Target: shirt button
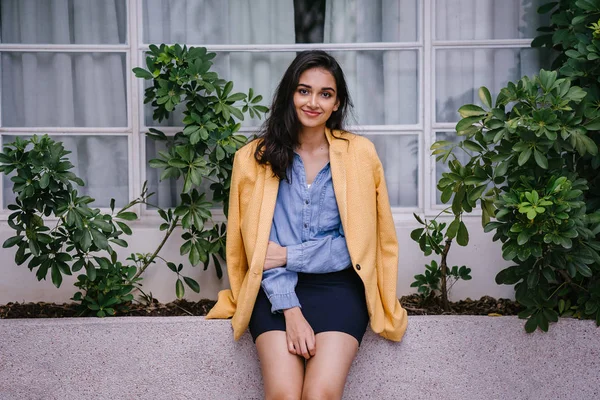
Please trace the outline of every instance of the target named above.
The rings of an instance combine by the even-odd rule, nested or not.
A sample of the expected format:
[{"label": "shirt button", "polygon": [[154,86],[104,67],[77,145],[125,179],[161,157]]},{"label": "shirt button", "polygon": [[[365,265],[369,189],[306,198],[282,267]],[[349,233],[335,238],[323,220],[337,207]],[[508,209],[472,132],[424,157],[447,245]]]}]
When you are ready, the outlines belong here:
[{"label": "shirt button", "polygon": [[305,200],[305,204],[309,205],[307,204],[309,204],[309,200]]},{"label": "shirt button", "polygon": [[358,264],[356,264],[356,268],[357,270],[361,270],[361,266]]},{"label": "shirt button", "polygon": [[304,225],[304,228],[308,228],[308,224],[306,222]]}]

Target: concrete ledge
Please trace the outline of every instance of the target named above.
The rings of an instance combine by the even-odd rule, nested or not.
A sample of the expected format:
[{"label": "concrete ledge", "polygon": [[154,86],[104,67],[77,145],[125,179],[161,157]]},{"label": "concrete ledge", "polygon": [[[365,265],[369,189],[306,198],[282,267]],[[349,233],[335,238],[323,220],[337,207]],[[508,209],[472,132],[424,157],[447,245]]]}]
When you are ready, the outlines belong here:
[{"label": "concrete ledge", "polygon": [[[260,371],[255,349],[248,333],[237,343],[232,340],[229,321],[205,320],[201,317],[122,317],[102,319],[56,319],[0,320],[0,400],[44,399],[259,399],[263,398]],[[552,325],[549,333],[536,332],[530,335],[524,333],[523,322],[515,317],[441,316],[415,316],[409,318],[409,328],[402,343],[389,342],[370,332],[366,335],[347,382],[344,399],[595,399],[600,398],[600,332],[592,321],[564,320]]]}]

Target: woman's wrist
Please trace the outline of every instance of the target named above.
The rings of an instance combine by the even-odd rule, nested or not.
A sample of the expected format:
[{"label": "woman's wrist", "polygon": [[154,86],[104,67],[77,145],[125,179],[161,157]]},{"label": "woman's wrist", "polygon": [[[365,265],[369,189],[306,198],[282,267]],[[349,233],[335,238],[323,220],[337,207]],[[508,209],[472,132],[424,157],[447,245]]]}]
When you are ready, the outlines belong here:
[{"label": "woman's wrist", "polygon": [[291,308],[283,310],[284,317],[288,318],[289,317],[293,317],[297,315],[301,315],[301,311],[300,307],[296,306]]}]

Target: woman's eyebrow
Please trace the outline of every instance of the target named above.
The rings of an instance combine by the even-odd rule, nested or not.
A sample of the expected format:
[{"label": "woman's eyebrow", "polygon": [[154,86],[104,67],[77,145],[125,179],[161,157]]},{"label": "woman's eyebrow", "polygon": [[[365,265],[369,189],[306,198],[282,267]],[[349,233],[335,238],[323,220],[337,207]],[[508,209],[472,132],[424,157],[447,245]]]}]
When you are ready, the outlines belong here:
[{"label": "woman's eyebrow", "polygon": [[[320,90],[324,91],[329,90],[335,93],[335,89],[334,89],[330,87],[324,87]],[[313,88],[309,85],[303,83],[299,83],[298,86],[302,86],[308,88],[308,89],[312,89]]]}]

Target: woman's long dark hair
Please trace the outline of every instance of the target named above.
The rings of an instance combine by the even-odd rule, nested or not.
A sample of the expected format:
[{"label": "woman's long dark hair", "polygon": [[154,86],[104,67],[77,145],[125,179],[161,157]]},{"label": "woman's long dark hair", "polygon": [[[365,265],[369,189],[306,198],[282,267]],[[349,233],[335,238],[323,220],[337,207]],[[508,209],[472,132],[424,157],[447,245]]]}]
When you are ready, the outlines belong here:
[{"label": "woman's long dark hair", "polygon": [[321,50],[310,50],[299,53],[287,69],[275,92],[269,116],[263,125],[258,138],[259,142],[254,155],[259,164],[270,164],[273,173],[281,179],[287,179],[286,170],[293,160],[293,150],[298,144],[298,136],[300,129],[300,123],[294,106],[293,99],[301,74],[308,69],[321,68],[330,72],[336,81],[337,91],[338,109],[332,113],[325,125],[330,129],[343,130],[346,117],[352,104],[343,72],[337,61],[332,56]]}]

